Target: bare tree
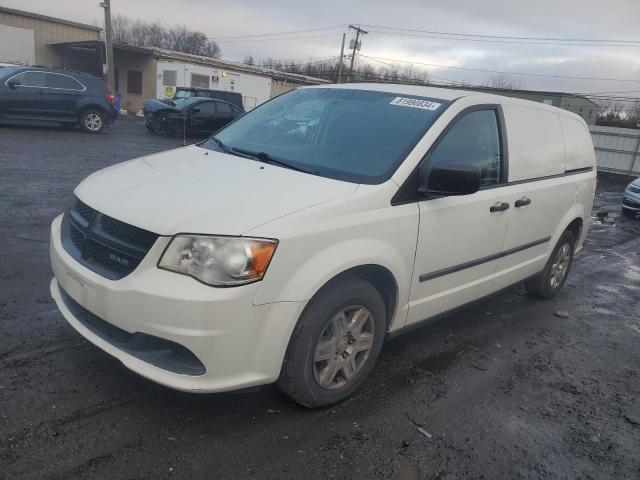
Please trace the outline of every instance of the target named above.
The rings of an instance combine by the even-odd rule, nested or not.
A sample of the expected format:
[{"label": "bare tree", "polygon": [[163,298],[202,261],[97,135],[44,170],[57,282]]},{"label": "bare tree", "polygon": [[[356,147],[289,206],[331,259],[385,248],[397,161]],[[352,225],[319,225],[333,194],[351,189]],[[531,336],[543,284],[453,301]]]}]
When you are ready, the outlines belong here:
[{"label": "bare tree", "polygon": [[168,28],[157,22],[148,22],[140,19],[132,20],[125,16],[119,14],[112,17],[114,42],[129,44],[135,46],[164,48],[192,54],[217,58],[220,57],[220,49],[216,42],[208,38],[204,33],[192,30],[185,26],[179,26]]},{"label": "bare tree", "polygon": [[125,16],[120,14],[112,15],[112,29],[113,41],[117,43],[123,43],[127,44],[130,43],[130,37],[131,21]]},{"label": "bare tree", "polygon": [[507,74],[496,74],[487,82],[482,85],[492,88],[508,90],[521,90],[525,88],[526,84],[521,80],[514,79]]}]

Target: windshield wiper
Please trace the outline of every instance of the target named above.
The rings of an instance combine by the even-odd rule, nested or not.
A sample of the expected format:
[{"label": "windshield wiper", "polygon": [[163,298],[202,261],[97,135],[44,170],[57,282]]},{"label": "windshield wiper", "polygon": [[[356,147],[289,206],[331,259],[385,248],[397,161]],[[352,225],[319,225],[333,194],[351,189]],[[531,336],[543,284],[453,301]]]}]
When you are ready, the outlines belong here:
[{"label": "windshield wiper", "polygon": [[212,140],[217,146],[221,151],[234,155],[235,155],[235,152],[229,147],[228,147],[222,142],[217,138],[214,135],[207,140]]},{"label": "windshield wiper", "polygon": [[266,163],[279,166],[293,170],[309,174],[316,175],[318,174],[318,172],[293,165],[284,161],[275,158],[271,156],[265,152],[257,152],[245,149],[235,147],[231,147],[231,151],[252,157],[264,163]]}]

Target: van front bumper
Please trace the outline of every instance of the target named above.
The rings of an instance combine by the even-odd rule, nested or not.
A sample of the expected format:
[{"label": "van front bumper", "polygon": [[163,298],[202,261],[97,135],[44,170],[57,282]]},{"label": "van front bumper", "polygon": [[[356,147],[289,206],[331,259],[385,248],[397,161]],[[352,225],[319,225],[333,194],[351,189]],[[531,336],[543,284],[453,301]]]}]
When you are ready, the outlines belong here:
[{"label": "van front bumper", "polygon": [[61,219],[60,215],[52,222],[50,252],[54,277],[51,282],[51,293],[61,313],[72,327],[92,343],[119,360],[129,369],[155,382],[183,391],[215,392],[232,390],[271,383],[277,380],[292,330],[304,306],[303,302],[283,302],[254,305],[252,301],[260,287],[260,282],[233,288],[217,288],[206,286],[189,277],[158,269],[155,264],[170,239],[166,237],[160,237],[139,266],[129,275],[116,281],[105,278],[81,265],[64,250],[60,235]]}]

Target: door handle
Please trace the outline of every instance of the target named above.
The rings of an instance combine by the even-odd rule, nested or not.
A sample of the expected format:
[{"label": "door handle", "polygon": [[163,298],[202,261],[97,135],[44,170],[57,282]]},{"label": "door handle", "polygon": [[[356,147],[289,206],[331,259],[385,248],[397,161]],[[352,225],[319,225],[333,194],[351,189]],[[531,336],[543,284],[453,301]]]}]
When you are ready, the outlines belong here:
[{"label": "door handle", "polygon": [[496,212],[508,210],[510,206],[509,203],[505,202],[498,202],[496,203],[490,207],[490,212]]},{"label": "door handle", "polygon": [[516,200],[514,204],[516,208],[519,208],[531,204],[531,199],[527,197],[523,197],[523,198]]}]

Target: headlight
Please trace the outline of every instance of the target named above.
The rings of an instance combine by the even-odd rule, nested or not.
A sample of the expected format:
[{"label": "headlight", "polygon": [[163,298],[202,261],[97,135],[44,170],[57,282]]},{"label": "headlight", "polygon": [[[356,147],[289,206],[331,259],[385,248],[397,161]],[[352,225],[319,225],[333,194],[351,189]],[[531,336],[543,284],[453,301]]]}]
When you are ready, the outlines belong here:
[{"label": "headlight", "polygon": [[254,282],[262,279],[270,262],[277,245],[277,240],[252,238],[199,235],[178,235],[173,238],[163,254],[158,264],[159,268],[190,276],[206,284],[213,286],[236,286]]}]

